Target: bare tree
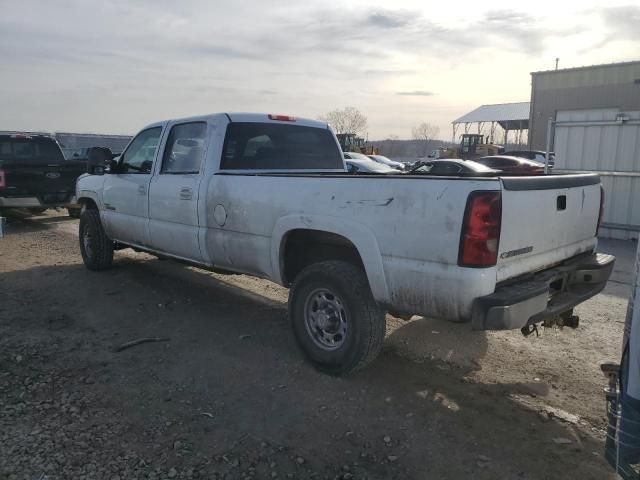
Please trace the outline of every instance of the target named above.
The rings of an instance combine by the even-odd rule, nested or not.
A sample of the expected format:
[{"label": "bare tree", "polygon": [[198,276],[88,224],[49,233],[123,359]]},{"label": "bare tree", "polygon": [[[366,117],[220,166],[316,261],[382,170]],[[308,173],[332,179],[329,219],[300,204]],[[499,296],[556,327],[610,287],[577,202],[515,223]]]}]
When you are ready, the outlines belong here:
[{"label": "bare tree", "polygon": [[439,127],[434,125],[424,122],[419,125],[413,128],[412,129],[412,135],[413,139],[427,142],[435,139],[439,133]]},{"label": "bare tree", "polygon": [[412,128],[412,135],[413,139],[419,141],[421,147],[420,149],[422,156],[426,154],[428,150],[430,145],[439,133],[439,127],[434,125],[424,122],[419,125]]},{"label": "bare tree", "polygon": [[342,110],[338,109],[331,111],[320,117],[320,120],[328,123],[337,134],[344,133],[351,133],[363,136],[365,134],[367,127],[367,117],[354,107],[346,107]]}]

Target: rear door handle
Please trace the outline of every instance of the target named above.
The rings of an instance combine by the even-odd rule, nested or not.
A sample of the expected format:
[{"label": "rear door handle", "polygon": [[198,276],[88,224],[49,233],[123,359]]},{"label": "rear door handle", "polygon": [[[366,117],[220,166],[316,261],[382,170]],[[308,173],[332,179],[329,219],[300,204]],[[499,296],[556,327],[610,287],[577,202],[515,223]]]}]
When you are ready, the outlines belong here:
[{"label": "rear door handle", "polygon": [[143,185],[139,185],[138,190],[138,194],[141,195],[145,195],[146,193],[146,187]]},{"label": "rear door handle", "polygon": [[189,200],[193,198],[193,190],[189,187],[182,187],[180,190],[180,198],[184,200]]}]

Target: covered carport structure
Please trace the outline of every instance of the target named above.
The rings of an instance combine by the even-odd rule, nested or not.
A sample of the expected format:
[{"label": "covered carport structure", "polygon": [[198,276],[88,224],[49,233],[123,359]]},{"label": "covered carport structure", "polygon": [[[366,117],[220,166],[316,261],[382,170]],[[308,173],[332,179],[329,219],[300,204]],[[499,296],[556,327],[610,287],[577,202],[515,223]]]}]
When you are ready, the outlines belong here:
[{"label": "covered carport structure", "polygon": [[[452,124],[452,141],[454,144],[458,143],[457,136],[461,125],[463,128],[463,133],[483,133],[485,126],[489,128],[488,138],[489,143],[494,143],[497,141],[496,136],[496,127],[500,126],[503,132],[502,138],[504,146],[508,144],[509,132],[515,132],[515,139],[514,143],[519,144],[523,143],[524,139],[523,137],[524,131],[528,130],[529,124],[530,102],[517,102],[511,103],[483,105],[453,121]],[[477,126],[477,132],[470,132],[474,124]]]}]

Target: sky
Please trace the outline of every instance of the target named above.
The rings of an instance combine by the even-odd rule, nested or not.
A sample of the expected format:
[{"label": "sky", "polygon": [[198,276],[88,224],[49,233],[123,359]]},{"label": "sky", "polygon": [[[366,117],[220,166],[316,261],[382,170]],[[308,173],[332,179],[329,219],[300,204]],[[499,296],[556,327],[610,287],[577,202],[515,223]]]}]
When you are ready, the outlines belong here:
[{"label": "sky", "polygon": [[636,1],[566,1],[509,2],[500,0],[469,1],[287,0],[90,0],[2,0],[0,31],[0,130],[30,130],[132,134],[147,124],[159,120],[214,112],[239,111],[278,113],[315,118],[333,109],[354,106],[367,116],[369,139],[410,138],[411,128],[425,121],[440,127],[440,139],[451,137],[451,122],[479,105],[530,100],[530,72],[553,69],[558,56],[561,68],[640,59],[640,3]]}]

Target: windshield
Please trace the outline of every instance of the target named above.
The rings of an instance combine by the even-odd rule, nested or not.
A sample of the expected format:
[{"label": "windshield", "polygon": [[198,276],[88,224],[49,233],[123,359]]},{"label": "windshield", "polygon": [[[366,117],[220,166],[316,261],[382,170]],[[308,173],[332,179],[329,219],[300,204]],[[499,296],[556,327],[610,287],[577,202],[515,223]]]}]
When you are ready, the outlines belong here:
[{"label": "windshield", "polygon": [[369,162],[372,160],[367,156],[363,154],[355,152],[346,152],[350,158],[355,160]]},{"label": "windshield", "polygon": [[401,163],[390,159],[387,157],[380,155],[371,155],[371,158],[378,162],[391,166],[397,166],[401,165]]},{"label": "windshield", "polygon": [[354,160],[347,160],[347,162],[351,163],[357,167],[362,171],[366,171],[378,173],[389,173],[396,172],[396,170],[367,158],[367,159],[361,161],[360,159]]}]

